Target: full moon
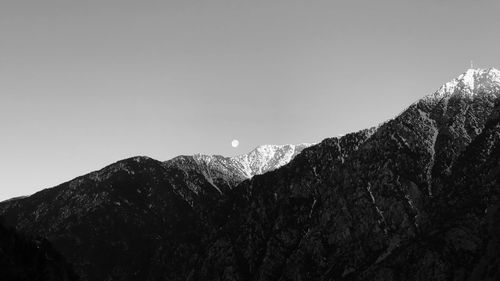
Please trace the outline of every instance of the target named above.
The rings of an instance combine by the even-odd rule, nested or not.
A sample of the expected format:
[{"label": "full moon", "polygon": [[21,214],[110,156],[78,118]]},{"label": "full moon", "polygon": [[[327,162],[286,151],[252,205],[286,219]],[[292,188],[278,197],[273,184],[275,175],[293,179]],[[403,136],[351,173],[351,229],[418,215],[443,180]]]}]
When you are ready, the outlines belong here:
[{"label": "full moon", "polygon": [[239,141],[235,139],[233,140],[232,140],[231,144],[233,148],[234,148],[238,147],[239,143]]}]

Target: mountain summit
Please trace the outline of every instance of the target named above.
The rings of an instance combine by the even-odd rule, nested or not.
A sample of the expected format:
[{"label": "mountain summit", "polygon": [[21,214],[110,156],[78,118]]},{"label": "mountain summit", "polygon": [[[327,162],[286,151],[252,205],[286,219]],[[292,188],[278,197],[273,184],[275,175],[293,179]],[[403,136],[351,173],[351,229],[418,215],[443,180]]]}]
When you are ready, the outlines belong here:
[{"label": "mountain summit", "polygon": [[437,91],[435,95],[440,97],[448,96],[457,93],[473,95],[481,93],[490,93],[497,92],[500,88],[500,71],[494,68],[490,68],[488,69],[468,69],[467,71],[451,81],[445,84]]},{"label": "mountain summit", "polygon": [[246,177],[250,178],[256,175],[259,175],[276,169],[288,163],[305,148],[306,148],[314,144],[303,143],[298,145],[286,144],[288,145],[263,145],[256,148],[249,153],[234,157],[231,157],[231,160],[239,163],[243,168]]},{"label": "mountain summit", "polygon": [[248,153],[232,157],[226,157],[222,158],[217,156],[196,155],[194,156],[198,161],[202,161],[209,165],[215,161],[216,162],[222,159],[228,162],[226,165],[237,167],[241,174],[248,178],[274,170],[288,163],[298,154],[304,149],[312,145],[311,143],[303,143],[296,145],[291,144],[281,145],[263,145],[259,146]]}]

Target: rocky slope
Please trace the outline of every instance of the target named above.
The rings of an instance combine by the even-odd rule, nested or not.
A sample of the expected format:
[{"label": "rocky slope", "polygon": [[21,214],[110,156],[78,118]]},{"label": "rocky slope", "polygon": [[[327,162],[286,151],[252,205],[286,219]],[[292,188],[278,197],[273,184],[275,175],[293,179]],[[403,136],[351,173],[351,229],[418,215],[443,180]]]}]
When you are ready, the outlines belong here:
[{"label": "rocky slope", "polygon": [[[500,72],[496,69],[484,70],[470,70],[432,94],[413,104],[400,115],[374,129],[327,140],[306,150],[285,167],[243,183],[236,188],[242,195],[236,207],[241,215],[226,225],[227,230],[210,251],[201,270],[201,279],[214,280],[416,280],[485,280],[498,263],[498,252],[490,252],[497,245],[497,218],[488,214],[488,209],[497,210],[500,172],[497,154],[500,147],[498,125]],[[471,271],[483,273],[471,276]],[[217,271],[212,268],[225,268]]]},{"label": "rocky slope", "polygon": [[153,280],[159,279],[179,280],[193,268],[207,241],[226,219],[227,215],[224,210],[225,194],[242,181],[256,174],[277,168],[291,159],[307,145],[295,145],[274,146],[260,146],[248,154],[230,158],[219,156],[181,156],[165,162],[161,162],[145,157],[137,157],[124,160],[56,187],[39,192],[29,197],[1,202],[1,209],[8,223],[27,233],[48,238],[74,265],[82,280]]},{"label": "rocky slope", "polygon": [[377,127],[326,140],[305,149],[286,165],[260,175],[274,165],[244,165],[245,156],[235,160],[218,156],[180,157],[163,163],[147,158],[135,158],[122,161],[97,172],[27,198],[0,204],[0,211],[11,224],[24,231],[45,236],[73,262],[84,280],[424,280],[498,280],[499,250],[500,134],[500,71],[493,69],[470,69],[436,91],[411,105],[398,116]]}]

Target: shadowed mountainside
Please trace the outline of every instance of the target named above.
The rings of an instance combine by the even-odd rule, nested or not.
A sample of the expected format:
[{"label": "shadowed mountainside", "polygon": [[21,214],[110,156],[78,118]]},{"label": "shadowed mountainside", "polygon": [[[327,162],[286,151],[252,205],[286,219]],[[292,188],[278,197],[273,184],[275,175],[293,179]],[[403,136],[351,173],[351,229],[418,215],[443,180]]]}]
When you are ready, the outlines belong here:
[{"label": "shadowed mountainside", "polygon": [[12,229],[5,227],[1,218],[0,220],[0,272],[1,280],[8,281],[28,281],[32,280],[49,281],[74,281],[79,280],[68,263],[64,260],[60,254],[56,252],[48,241],[43,239],[34,239],[16,232]]}]

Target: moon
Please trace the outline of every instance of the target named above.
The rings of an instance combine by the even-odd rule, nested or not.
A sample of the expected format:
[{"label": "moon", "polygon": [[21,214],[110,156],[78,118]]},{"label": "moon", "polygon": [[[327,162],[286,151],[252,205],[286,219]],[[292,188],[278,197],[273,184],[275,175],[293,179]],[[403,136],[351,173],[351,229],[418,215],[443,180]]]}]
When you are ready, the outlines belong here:
[{"label": "moon", "polygon": [[231,144],[233,148],[235,148],[239,146],[239,141],[235,139],[233,140],[232,140]]}]

